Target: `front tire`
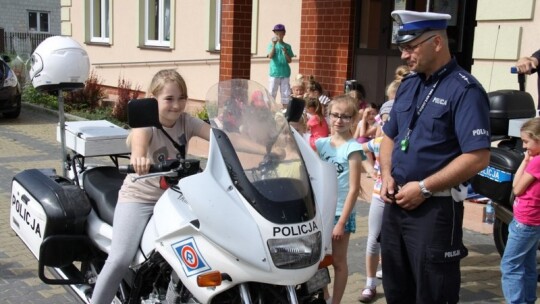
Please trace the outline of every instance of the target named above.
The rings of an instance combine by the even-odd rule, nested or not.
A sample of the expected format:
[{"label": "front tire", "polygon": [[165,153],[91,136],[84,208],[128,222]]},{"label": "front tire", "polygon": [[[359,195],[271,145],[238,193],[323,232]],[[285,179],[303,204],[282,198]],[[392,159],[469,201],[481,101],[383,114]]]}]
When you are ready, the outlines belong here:
[{"label": "front tire", "polygon": [[503,255],[506,244],[508,237],[508,224],[504,223],[502,220],[497,217],[496,218],[493,225],[493,236],[494,240],[497,250],[501,257]]}]

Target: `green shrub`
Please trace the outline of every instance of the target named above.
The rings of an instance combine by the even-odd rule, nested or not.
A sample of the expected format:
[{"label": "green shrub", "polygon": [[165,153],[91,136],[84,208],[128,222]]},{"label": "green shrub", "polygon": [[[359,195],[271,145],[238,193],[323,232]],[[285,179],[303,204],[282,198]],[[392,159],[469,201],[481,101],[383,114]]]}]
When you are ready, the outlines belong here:
[{"label": "green shrub", "polygon": [[44,92],[37,91],[30,82],[23,87],[22,98],[23,101],[44,106],[44,107],[57,110],[58,108],[58,96]]},{"label": "green shrub", "polygon": [[202,120],[206,121],[210,120],[209,119],[207,108],[206,106],[203,106],[201,109],[196,112],[196,117],[197,117]]},{"label": "green shrub", "polygon": [[209,122],[209,117],[216,117],[217,115],[218,110],[216,105],[211,105],[209,108],[208,104],[206,104],[199,110],[195,113],[195,116],[202,120],[206,122]]},{"label": "green shrub", "polygon": [[113,110],[113,106],[105,106],[107,107],[102,107],[92,110],[85,109],[83,110],[73,110],[68,113],[90,120],[106,120],[117,125],[122,127],[127,128],[127,124],[125,122],[117,120],[112,114]]}]

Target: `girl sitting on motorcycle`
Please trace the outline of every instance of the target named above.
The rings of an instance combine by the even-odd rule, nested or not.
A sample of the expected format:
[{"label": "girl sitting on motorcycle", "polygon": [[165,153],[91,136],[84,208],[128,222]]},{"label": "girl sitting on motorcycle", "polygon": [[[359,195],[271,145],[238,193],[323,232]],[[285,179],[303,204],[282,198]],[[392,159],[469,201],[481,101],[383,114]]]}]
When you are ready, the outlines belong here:
[{"label": "girl sitting on motorcycle", "polygon": [[[98,278],[92,297],[92,304],[111,303],[117,291],[122,278],[126,275],[129,266],[135,255],[146,225],[152,214],[155,203],[165,190],[160,184],[160,178],[156,177],[137,180],[133,182],[128,174],[119,192],[118,202],[115,209],[112,240],[110,254]],[[165,130],[173,139],[177,140],[184,134],[186,139],[186,149],[191,137],[197,136],[208,141],[210,136],[210,126],[203,121],[184,112],[188,97],[186,83],[180,74],[174,70],[162,70],[154,75],[148,90],[148,95],[157,99],[159,114],[159,120]],[[136,174],[141,175],[147,174],[151,164],[156,164],[164,160],[177,158],[178,152],[172,144],[161,131],[154,127],[132,129],[128,138],[128,144],[131,149],[131,155],[130,162]]]}]

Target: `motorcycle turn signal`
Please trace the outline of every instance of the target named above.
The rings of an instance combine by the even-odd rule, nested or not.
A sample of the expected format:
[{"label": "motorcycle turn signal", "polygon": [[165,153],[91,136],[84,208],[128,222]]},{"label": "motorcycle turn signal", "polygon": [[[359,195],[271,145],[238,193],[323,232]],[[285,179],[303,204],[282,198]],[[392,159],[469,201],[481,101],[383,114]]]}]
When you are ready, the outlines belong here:
[{"label": "motorcycle turn signal", "polygon": [[220,286],[222,282],[223,278],[221,272],[217,271],[212,271],[198,276],[197,279],[197,283],[199,287],[213,287]]}]

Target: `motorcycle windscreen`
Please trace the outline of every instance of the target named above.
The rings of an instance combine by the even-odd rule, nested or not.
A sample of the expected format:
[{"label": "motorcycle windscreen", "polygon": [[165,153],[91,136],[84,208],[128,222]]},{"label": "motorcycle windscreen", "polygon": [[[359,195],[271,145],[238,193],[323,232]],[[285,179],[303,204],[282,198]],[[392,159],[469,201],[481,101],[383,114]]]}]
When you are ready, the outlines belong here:
[{"label": "motorcycle windscreen", "polygon": [[252,81],[237,79],[228,81],[221,82],[211,88],[207,96],[207,108],[211,124],[230,176],[239,191],[259,214],[271,222],[281,224],[304,222],[315,217],[315,204],[308,174],[294,137],[279,104],[275,103],[273,99],[264,88]]}]

